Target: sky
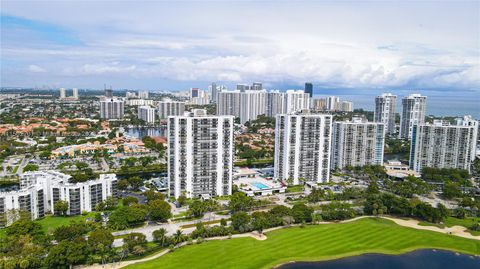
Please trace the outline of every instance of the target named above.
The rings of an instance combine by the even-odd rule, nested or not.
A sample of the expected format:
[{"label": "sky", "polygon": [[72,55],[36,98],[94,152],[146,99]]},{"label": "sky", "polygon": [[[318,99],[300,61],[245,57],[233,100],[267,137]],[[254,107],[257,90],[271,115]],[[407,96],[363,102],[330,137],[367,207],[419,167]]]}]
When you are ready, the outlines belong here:
[{"label": "sky", "polygon": [[103,88],[104,83],[118,89],[182,90],[192,87],[207,87],[212,81],[232,87],[238,83],[262,82],[267,89],[302,88],[305,81],[313,82],[316,88],[371,89],[429,89],[445,93],[467,93],[480,94],[480,1],[442,1],[192,1],[47,1],[1,0],[1,35],[0,66],[2,87],[54,87]]}]

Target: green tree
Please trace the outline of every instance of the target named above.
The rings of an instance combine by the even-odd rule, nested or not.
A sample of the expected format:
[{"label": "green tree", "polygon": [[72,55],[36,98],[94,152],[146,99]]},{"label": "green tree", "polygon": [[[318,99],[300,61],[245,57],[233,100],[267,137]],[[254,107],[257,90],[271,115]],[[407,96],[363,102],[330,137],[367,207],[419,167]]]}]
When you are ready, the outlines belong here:
[{"label": "green tree", "polygon": [[69,203],[67,201],[61,200],[59,200],[54,203],[54,212],[59,215],[63,215],[62,216],[66,215],[68,210],[69,210]]},{"label": "green tree", "polygon": [[140,177],[136,176],[134,176],[129,178],[128,177],[128,182],[132,189],[136,191],[140,189],[139,188],[143,186],[143,181]]},{"label": "green tree", "polygon": [[51,247],[45,260],[45,264],[50,268],[69,268],[73,265],[80,264],[85,262],[88,256],[88,248],[86,243],[83,238],[79,238],[74,241],[62,241],[58,244],[52,247]]},{"label": "green tree", "polygon": [[291,216],[292,214],[291,209],[283,205],[276,205],[278,206],[274,206],[270,211],[270,213],[276,216],[280,217]]},{"label": "green tree", "polygon": [[122,180],[119,180],[117,184],[117,188],[120,190],[127,190],[127,189],[129,185],[129,184],[128,180],[124,179],[120,179]]},{"label": "green tree", "polygon": [[308,194],[307,198],[310,203],[314,203],[319,202],[325,200],[326,196],[325,190],[318,188],[314,189],[313,189],[309,195]]},{"label": "green tree", "polygon": [[37,243],[44,243],[46,239],[46,235],[42,228],[42,226],[38,223],[31,220],[25,219],[21,219],[17,221],[16,221],[6,228],[6,235],[9,236],[15,236],[28,235],[32,237],[34,242]]},{"label": "green tree", "polygon": [[380,193],[380,192],[377,181],[375,180],[371,180],[369,184],[369,186],[368,186],[366,191],[367,195],[376,194]]},{"label": "green tree", "polygon": [[131,196],[127,196],[123,198],[123,205],[128,206],[135,204],[138,204],[138,198]]},{"label": "green tree", "polygon": [[89,232],[89,230],[86,224],[84,223],[72,223],[69,225],[64,225],[57,227],[54,231],[53,235],[56,241],[58,242],[66,240],[71,241],[83,236]]},{"label": "green tree", "polygon": [[185,236],[181,230],[177,230],[173,236],[172,240],[174,245],[177,245],[185,241]]},{"label": "green tree", "polygon": [[140,233],[131,233],[127,235],[123,240],[124,245],[126,245],[127,249],[131,252],[132,252],[135,246],[142,246],[146,245],[147,242],[146,237],[144,234]]},{"label": "green tree", "polygon": [[39,167],[38,165],[32,164],[28,164],[24,167],[23,171],[25,172],[34,171],[38,171]]},{"label": "green tree", "polygon": [[268,217],[269,213],[265,212],[254,212],[252,215],[253,220],[252,221],[253,228],[261,234],[266,227],[267,229],[270,225],[270,223]]},{"label": "green tree", "polygon": [[200,200],[196,199],[191,203],[189,207],[188,214],[189,216],[198,217],[202,217],[207,210],[205,203]]},{"label": "green tree", "polygon": [[39,155],[40,158],[43,159],[49,159],[51,155],[51,151],[42,151]]},{"label": "green tree", "polygon": [[110,214],[108,222],[109,227],[115,230],[120,230],[137,225],[144,222],[147,214],[147,210],[137,206],[129,206],[127,207],[122,207],[117,209]]},{"label": "green tree", "polygon": [[152,190],[148,190],[143,193],[143,194],[147,199],[148,201],[159,200],[165,200],[165,195],[159,192]]},{"label": "green tree", "polygon": [[77,169],[78,170],[82,171],[90,167],[89,166],[87,163],[78,161],[74,163],[76,164],[75,165]]},{"label": "green tree", "polygon": [[231,224],[234,229],[241,232],[248,230],[248,224],[250,223],[251,219],[250,215],[249,215],[245,212],[240,211],[235,213],[231,216]]},{"label": "green tree", "polygon": [[443,196],[448,199],[450,199],[460,197],[462,196],[462,193],[461,188],[459,183],[451,181],[447,181],[444,183],[443,192]]},{"label": "green tree", "polygon": [[[28,235],[16,235],[12,236],[7,236],[0,239],[0,268],[10,268],[32,269],[41,268],[46,252],[45,247],[34,242],[32,236]],[[2,267],[2,261],[4,266]]]},{"label": "green tree", "polygon": [[245,193],[241,192],[235,192],[231,197],[229,203],[229,207],[232,212],[245,211],[247,211],[252,208],[253,204],[253,198],[247,196]]},{"label": "green tree", "polygon": [[309,222],[311,222],[312,219],[313,209],[309,207],[304,204],[295,204],[292,208],[292,215],[296,223]]},{"label": "green tree", "polygon": [[166,229],[162,228],[159,229],[154,231],[153,230],[152,236],[153,234],[154,241],[158,243],[161,246],[166,246],[169,244],[168,239],[167,233]]},{"label": "green tree", "polygon": [[180,206],[184,206],[185,205],[187,201],[187,197],[184,194],[180,195],[177,199],[177,201]]},{"label": "green tree", "polygon": [[101,228],[100,229],[96,229],[91,232],[88,238],[88,244],[92,249],[95,253],[104,253],[109,249],[111,248],[114,241],[114,237],[109,229]]},{"label": "green tree", "polygon": [[171,210],[171,206],[166,201],[160,200],[153,200],[148,203],[149,212],[149,216],[151,220],[163,222],[166,222],[172,215]]}]

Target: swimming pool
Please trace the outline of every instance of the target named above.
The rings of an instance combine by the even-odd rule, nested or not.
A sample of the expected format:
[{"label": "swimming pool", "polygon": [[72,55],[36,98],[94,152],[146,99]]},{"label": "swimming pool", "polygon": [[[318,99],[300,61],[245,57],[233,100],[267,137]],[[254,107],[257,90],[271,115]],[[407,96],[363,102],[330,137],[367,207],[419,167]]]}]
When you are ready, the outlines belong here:
[{"label": "swimming pool", "polygon": [[262,183],[258,182],[253,182],[250,184],[258,189],[267,189],[270,188],[266,185]]}]

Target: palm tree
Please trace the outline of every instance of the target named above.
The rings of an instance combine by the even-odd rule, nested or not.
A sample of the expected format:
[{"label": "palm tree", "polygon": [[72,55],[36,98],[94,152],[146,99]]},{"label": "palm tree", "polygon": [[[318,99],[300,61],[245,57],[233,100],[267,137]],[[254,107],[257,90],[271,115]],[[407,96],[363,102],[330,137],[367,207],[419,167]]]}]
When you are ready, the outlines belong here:
[{"label": "palm tree", "polygon": [[164,246],[166,245],[167,237],[166,235],[167,233],[166,229],[162,228],[159,229],[153,232],[154,237],[157,242],[162,246]]},{"label": "palm tree", "polygon": [[183,238],[184,236],[181,230],[177,230],[173,237],[173,241],[174,245],[176,245],[182,242],[183,242]]}]

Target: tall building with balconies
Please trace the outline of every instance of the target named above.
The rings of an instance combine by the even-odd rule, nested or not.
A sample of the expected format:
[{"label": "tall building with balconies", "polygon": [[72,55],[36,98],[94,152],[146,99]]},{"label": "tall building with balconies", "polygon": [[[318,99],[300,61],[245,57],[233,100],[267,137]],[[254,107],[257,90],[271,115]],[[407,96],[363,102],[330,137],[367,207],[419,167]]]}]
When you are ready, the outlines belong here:
[{"label": "tall building with balconies", "polygon": [[138,98],[141,99],[148,99],[149,97],[149,91],[139,91],[138,94]]},{"label": "tall building with balconies", "polygon": [[205,110],[196,109],[191,112],[186,112],[184,116],[173,116],[168,118],[168,171],[169,195],[176,198],[183,194],[189,197],[209,197],[225,195],[230,195],[232,190],[233,156],[233,136],[234,116],[215,116],[207,115]]},{"label": "tall building with balconies", "polygon": [[216,103],[217,101],[217,96],[218,88],[215,82],[212,82],[209,88],[210,92],[210,100],[212,103]]},{"label": "tall building with balconies", "polygon": [[72,98],[75,99],[79,99],[78,92],[78,88],[73,88],[72,91]]},{"label": "tall building with balconies", "polygon": [[218,92],[217,95],[217,104],[216,109],[217,107],[216,114],[219,115],[231,115],[237,117],[241,116],[240,115],[240,94],[241,92],[237,90],[233,91],[226,91]]},{"label": "tall building with balconies", "polygon": [[155,122],[155,109],[149,106],[139,106],[138,109],[138,118],[146,122],[151,124]]},{"label": "tall building with balconies", "polygon": [[100,100],[100,117],[103,119],[122,119],[124,115],[124,101],[119,99],[109,98],[105,98],[107,99]]},{"label": "tall building with balconies", "polygon": [[411,139],[413,127],[416,125],[420,125],[425,123],[426,105],[426,101],[427,97],[419,94],[412,94],[402,99],[402,110],[400,128],[400,138]]},{"label": "tall building with balconies", "polygon": [[332,150],[331,169],[342,169],[348,166],[353,167],[369,165],[382,165],[383,163],[385,132],[385,125],[382,123],[369,122],[362,118],[353,117],[352,121],[347,121],[335,122],[333,125]]},{"label": "tall building with balconies", "polygon": [[185,108],[185,104],[184,102],[168,100],[163,100],[158,103],[158,110],[159,118],[161,119],[165,119],[169,117],[170,116],[180,116],[184,114]]},{"label": "tall building with balconies", "polygon": [[338,103],[340,102],[340,98],[336,96],[329,96],[327,97],[326,98],[326,102],[327,110],[332,111],[336,111],[338,107]]},{"label": "tall building with balconies", "polygon": [[244,124],[246,122],[251,120],[255,120],[260,115],[265,115],[267,108],[267,94],[265,90],[247,90],[243,91],[238,90],[234,91],[223,91],[217,93],[217,115],[232,115],[240,118],[240,123]]},{"label": "tall building with balconies", "polygon": [[330,174],[331,135],[332,133],[332,115],[312,114],[307,111],[303,111],[289,114],[278,114],[276,117],[275,142],[274,177],[292,184],[298,184],[302,181],[329,182]]},{"label": "tall building with balconies", "polygon": [[302,90],[287,90],[286,92],[285,99],[286,97],[285,104],[285,111],[284,113],[288,114],[307,109],[311,108],[310,107],[310,97],[308,93],[306,93]]},{"label": "tall building with balconies", "polygon": [[64,88],[60,88],[60,97],[58,98],[63,99],[67,98],[66,97],[66,89]]},{"label": "tall building with balconies", "polygon": [[304,92],[309,95],[310,98],[313,98],[313,84],[309,82],[308,82],[306,83],[305,84],[305,88]]},{"label": "tall building with balconies", "polygon": [[444,121],[438,120],[431,124],[418,124],[413,126],[410,155],[410,168],[420,173],[424,167],[443,168],[451,168],[464,169],[470,171],[471,164],[475,157],[478,134],[478,121],[474,120],[469,116],[464,116],[463,119],[458,119],[456,124],[452,125]]},{"label": "tall building with balconies", "polygon": [[266,90],[248,90],[240,93],[240,123],[244,124],[246,122],[251,120],[255,120],[260,115],[266,115]]},{"label": "tall building with balconies", "polygon": [[349,112],[353,112],[353,102],[347,101],[343,101],[339,102],[337,107],[337,111]]},{"label": "tall building with balconies", "polygon": [[48,213],[55,213],[55,203],[59,201],[64,201],[68,202],[68,206],[67,215],[80,215],[83,211],[88,212],[95,210],[96,205],[111,196],[118,197],[117,182],[116,174],[101,174],[99,179],[76,183],[70,183],[71,176],[55,171],[37,171],[24,173],[20,178],[20,188],[18,191],[4,192],[0,192],[0,226],[6,226],[12,223],[18,216],[18,211],[29,212],[33,220],[42,217]]},{"label": "tall building with balconies", "polygon": [[267,106],[266,115],[270,117],[274,117],[278,114],[285,114],[286,112],[286,97],[285,99],[286,94],[285,92],[281,92],[277,90],[273,91],[271,91],[267,93]]},{"label": "tall building with balconies", "polygon": [[388,134],[392,134],[396,133],[395,121],[396,113],[396,108],[397,96],[390,93],[383,93],[375,98],[375,104],[374,121],[377,122],[384,123]]}]

